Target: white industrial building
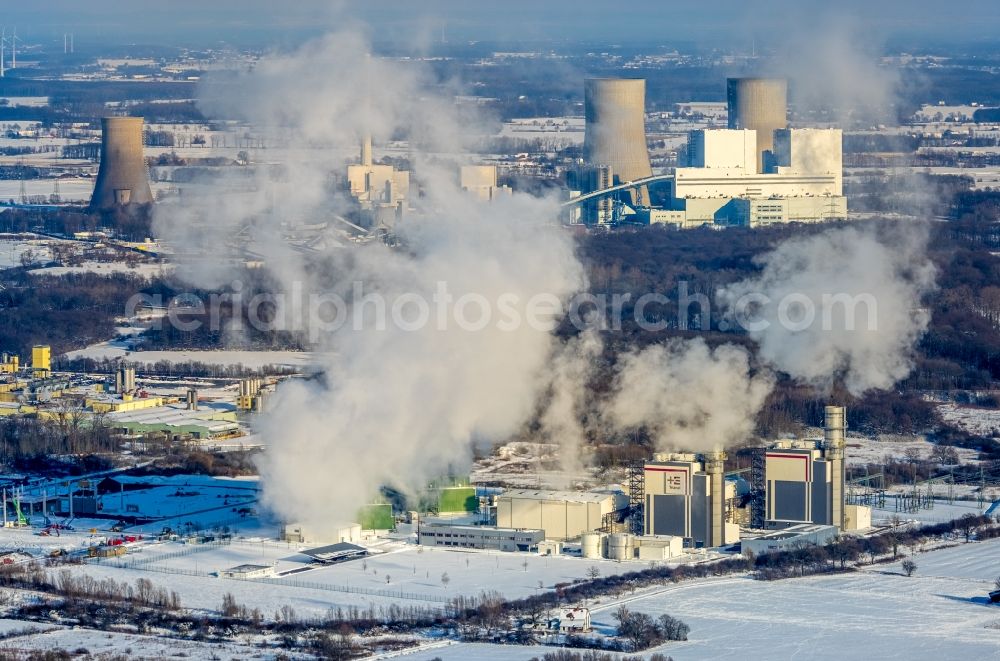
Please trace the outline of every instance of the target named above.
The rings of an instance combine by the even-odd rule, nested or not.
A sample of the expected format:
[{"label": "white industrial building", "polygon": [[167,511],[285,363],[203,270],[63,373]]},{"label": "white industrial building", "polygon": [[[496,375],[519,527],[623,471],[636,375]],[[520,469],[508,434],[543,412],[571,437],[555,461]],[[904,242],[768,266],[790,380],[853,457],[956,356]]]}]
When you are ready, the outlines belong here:
[{"label": "white industrial building", "polygon": [[669,214],[648,212],[648,222],[668,222],[683,227],[693,227],[707,224],[753,226],[792,221],[809,222],[847,217],[846,199],[843,195],[842,134],[840,129],[779,129],[774,132],[773,152],[769,152],[765,171],[759,172],[757,161],[757,134],[755,130],[705,129],[691,132],[688,141],[688,166],[676,168],[670,191]]},{"label": "white industrial building", "polygon": [[381,165],[373,163],[372,140],[370,134],[362,139],[360,163],[348,165],[347,172],[347,184],[349,192],[361,208],[365,223],[372,228],[392,228],[405,214],[410,185],[409,172],[397,170],[392,165]]},{"label": "white industrial building", "polygon": [[462,190],[482,201],[491,201],[500,197],[512,195],[512,189],[508,186],[498,186],[497,179],[497,169],[495,165],[473,165],[471,166],[461,166],[460,171],[460,185]]},{"label": "white industrial building", "polygon": [[628,507],[628,497],[621,492],[581,492],[525,490],[510,490],[497,497],[497,526],[504,528],[540,529],[544,531],[545,539],[561,541],[578,537],[584,533],[600,529],[605,525],[607,517]]},{"label": "white industrial building", "polygon": [[741,540],[741,551],[760,555],[768,552],[789,550],[810,545],[822,546],[836,539],[838,532],[837,527],[829,525],[801,524],[778,531],[771,532],[755,538]]},{"label": "white industrial building", "polygon": [[324,527],[307,525],[300,522],[284,522],[281,527],[281,540],[288,542],[300,544],[318,544],[355,543],[361,541],[362,533],[360,523],[333,524]]}]

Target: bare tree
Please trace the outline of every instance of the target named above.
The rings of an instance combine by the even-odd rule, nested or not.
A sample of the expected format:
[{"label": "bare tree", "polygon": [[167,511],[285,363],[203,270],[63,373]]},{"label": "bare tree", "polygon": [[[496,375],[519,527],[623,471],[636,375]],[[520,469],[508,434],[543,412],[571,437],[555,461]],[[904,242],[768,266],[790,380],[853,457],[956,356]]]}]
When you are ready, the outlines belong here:
[{"label": "bare tree", "polygon": [[597,579],[600,575],[600,569],[595,565],[591,565],[586,571],[586,576],[592,580]]},{"label": "bare tree", "polygon": [[447,589],[449,583],[451,579],[447,573],[448,572],[444,572],[441,576],[440,580],[444,588]]},{"label": "bare tree", "polygon": [[910,577],[916,571],[917,567],[916,563],[909,559],[903,561],[901,567],[907,577]]}]

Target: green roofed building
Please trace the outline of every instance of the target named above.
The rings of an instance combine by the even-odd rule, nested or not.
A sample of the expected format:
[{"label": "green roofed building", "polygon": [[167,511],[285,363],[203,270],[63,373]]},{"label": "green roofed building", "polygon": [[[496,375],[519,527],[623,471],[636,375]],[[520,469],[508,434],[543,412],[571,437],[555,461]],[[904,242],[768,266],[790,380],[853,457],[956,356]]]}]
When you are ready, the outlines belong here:
[{"label": "green roofed building", "polygon": [[449,513],[465,513],[476,512],[478,509],[478,501],[475,488],[470,486],[456,486],[442,488],[439,493],[438,504],[438,512],[442,514]]},{"label": "green roofed building", "polygon": [[395,521],[392,510],[391,504],[373,504],[367,505],[361,508],[358,514],[358,520],[363,530],[393,530],[395,527]]}]

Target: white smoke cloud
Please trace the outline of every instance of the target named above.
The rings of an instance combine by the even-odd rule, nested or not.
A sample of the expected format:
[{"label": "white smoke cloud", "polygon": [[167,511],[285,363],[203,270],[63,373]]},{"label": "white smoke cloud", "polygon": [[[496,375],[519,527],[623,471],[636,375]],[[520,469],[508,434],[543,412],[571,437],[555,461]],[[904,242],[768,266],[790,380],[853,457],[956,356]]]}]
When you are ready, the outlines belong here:
[{"label": "white smoke cloud", "polygon": [[[762,362],[801,381],[826,390],[839,377],[851,393],[858,396],[872,389],[885,389],[907,376],[912,368],[914,347],[928,325],[929,317],[921,308],[923,298],[934,288],[935,268],[926,255],[927,227],[919,223],[898,223],[878,228],[840,227],[812,236],[787,240],[758,260],[762,267],[760,276],[731,286],[720,292],[724,301],[733,308],[742,308],[750,317],[749,334],[759,345],[758,357]],[[737,305],[741,298],[751,306]]]},{"label": "white smoke cloud", "polygon": [[[157,209],[161,232],[190,247],[205,245],[206,237],[223,241],[239,228],[252,224],[267,267],[286,291],[336,293],[349,302],[355,281],[384,299],[390,319],[384,326],[372,326],[378,315],[373,303],[360,304],[367,325],[358,331],[351,324],[313,336],[324,379],[291,381],[280,386],[258,428],[269,446],[260,463],[264,503],[281,516],[320,528],[351,520],[384,484],[412,493],[451,469],[468,468],[473,443],[503,440],[517,432],[537,410],[537,399],[549,386],[545,365],[557,347],[550,329],[527,323],[529,299],[540,294],[562,302],[586,286],[583,268],[575,256],[572,236],[557,226],[558,202],[519,194],[484,205],[458,189],[454,169],[427,155],[451,154],[460,162],[462,122],[449,95],[412,63],[394,62],[368,56],[368,44],[355,32],[330,35],[293,54],[266,58],[234,84],[208,83],[205,92],[208,115],[244,118],[282,149],[255,155],[281,161],[280,177],[258,167],[245,191],[223,197],[187,196]],[[404,247],[393,250],[381,245],[334,247],[306,259],[282,240],[285,221],[321,222],[343,207],[343,199],[329,186],[330,173],[342,171],[344,156],[355,153],[360,136],[370,131],[378,143],[405,136],[419,176],[419,195],[411,188],[412,213],[396,227]],[[184,273],[199,284],[224,283],[233,276],[222,263],[191,265]],[[481,320],[481,302],[489,303],[491,318],[477,331],[455,322],[456,308],[462,307],[465,320]],[[423,312],[417,299],[429,304],[427,324],[415,324]],[[401,317],[414,326],[392,323],[394,303]],[[453,300],[438,304],[443,285]]]},{"label": "white smoke cloud", "polygon": [[657,450],[709,451],[722,448],[745,439],[753,432],[755,417],[772,388],[773,381],[769,371],[751,372],[749,352],[733,344],[724,344],[712,349],[701,338],[690,340],[673,340],[630,353],[620,359],[613,396],[606,404],[604,414],[613,424],[623,428],[644,427],[652,434]]},{"label": "white smoke cloud", "polygon": [[[587,403],[588,384],[603,350],[603,343],[596,331],[589,329],[556,348],[548,366],[550,383],[549,398],[540,418],[541,432],[547,439],[559,445],[560,468],[566,476],[579,475],[584,469],[583,459],[587,438],[583,420]],[[570,486],[570,479],[560,486]]]}]

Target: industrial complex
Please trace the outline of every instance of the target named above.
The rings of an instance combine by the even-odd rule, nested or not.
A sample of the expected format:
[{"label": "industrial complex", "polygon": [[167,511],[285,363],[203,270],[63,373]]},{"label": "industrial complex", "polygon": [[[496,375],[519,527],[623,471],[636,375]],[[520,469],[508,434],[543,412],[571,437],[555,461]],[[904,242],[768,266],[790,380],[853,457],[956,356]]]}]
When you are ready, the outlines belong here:
[{"label": "industrial complex", "polygon": [[[831,128],[788,127],[786,82],[781,79],[740,78],[728,80],[728,128],[694,129],[687,138],[686,163],[661,174],[654,174],[650,165],[644,125],[644,81],[636,79],[588,80],[586,84],[586,132],[583,167],[569,175],[570,199],[566,203],[570,221],[592,224],[631,222],[674,225],[678,228],[740,226],[754,227],[776,223],[824,221],[847,218],[846,198],[843,194],[842,130]],[[666,190],[661,204],[652,205],[650,190],[655,185]]]}]

